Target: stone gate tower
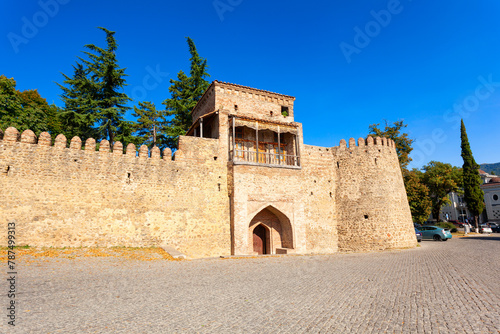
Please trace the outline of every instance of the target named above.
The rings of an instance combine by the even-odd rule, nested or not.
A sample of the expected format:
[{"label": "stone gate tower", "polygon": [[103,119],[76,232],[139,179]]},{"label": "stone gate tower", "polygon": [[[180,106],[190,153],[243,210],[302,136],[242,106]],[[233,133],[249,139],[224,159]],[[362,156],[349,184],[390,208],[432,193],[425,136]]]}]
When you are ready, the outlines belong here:
[{"label": "stone gate tower", "polygon": [[193,124],[187,135],[219,139],[219,157],[227,161],[228,175],[228,192],[230,204],[231,244],[233,254],[260,254],[319,253],[334,252],[338,250],[379,249],[415,246],[415,239],[411,217],[398,161],[393,141],[382,138],[370,138],[349,141],[349,148],[343,140],[338,147],[318,147],[303,144],[302,124],[294,122],[294,97],[227,83],[214,81],[193,111]]}]

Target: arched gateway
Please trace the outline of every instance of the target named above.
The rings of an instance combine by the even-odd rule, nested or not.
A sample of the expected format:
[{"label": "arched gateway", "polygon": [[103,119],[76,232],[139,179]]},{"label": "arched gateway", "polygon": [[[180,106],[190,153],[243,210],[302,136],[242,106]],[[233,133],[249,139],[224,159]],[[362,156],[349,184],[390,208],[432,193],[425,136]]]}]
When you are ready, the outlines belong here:
[{"label": "arched gateway", "polygon": [[249,244],[248,254],[286,254],[288,249],[293,249],[293,233],[290,221],[283,213],[273,207],[269,206],[255,215],[249,225]]}]

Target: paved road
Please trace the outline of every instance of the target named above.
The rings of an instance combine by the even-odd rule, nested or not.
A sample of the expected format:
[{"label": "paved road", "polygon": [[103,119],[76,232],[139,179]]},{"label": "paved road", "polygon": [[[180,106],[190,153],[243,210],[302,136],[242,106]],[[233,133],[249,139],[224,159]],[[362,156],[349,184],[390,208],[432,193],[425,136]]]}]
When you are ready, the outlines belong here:
[{"label": "paved road", "polygon": [[204,260],[176,262],[160,261],[145,262],[112,258],[86,258],[81,260],[53,259],[20,267],[17,324],[15,331],[7,325],[5,315],[0,326],[0,333],[274,333],[500,333],[500,234],[495,236],[455,239],[445,242],[423,241],[420,248],[408,250],[375,253]]}]

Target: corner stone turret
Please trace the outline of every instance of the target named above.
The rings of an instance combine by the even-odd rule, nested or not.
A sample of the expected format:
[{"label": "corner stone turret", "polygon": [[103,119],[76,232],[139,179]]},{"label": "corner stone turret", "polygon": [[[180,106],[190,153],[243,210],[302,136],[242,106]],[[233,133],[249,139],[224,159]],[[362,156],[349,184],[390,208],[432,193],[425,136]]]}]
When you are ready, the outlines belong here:
[{"label": "corner stone turret", "polygon": [[[338,210],[338,217],[339,249],[345,251],[374,250],[414,247],[415,243],[414,231],[409,206],[394,142],[390,139],[369,137],[365,140],[361,137],[358,141],[358,146],[352,145],[348,148],[342,145],[334,149],[334,155],[337,162],[337,182],[336,203]],[[350,143],[354,143],[354,139],[351,138]]]}]

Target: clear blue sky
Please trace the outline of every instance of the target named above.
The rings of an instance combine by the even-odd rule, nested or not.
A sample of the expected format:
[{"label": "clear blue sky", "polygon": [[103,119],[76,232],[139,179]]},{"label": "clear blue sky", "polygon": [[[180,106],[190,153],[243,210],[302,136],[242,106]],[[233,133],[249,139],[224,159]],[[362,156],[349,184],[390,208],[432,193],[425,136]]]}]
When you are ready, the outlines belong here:
[{"label": "clear blue sky", "polygon": [[185,36],[193,38],[201,56],[208,58],[210,78],[295,96],[295,120],[304,124],[304,139],[307,144],[335,147],[342,138],[367,136],[369,124],[404,120],[411,137],[416,139],[412,167],[420,167],[433,159],[461,166],[459,121],[464,118],[473,152],[478,163],[500,162],[499,136],[500,130],[500,4],[499,0],[454,1],[407,0],[375,1],[285,1],[237,0],[167,1],[25,0],[21,1],[2,1],[0,5],[1,36],[0,73],[15,79],[20,90],[37,89],[44,98],[62,107],[56,82],[63,82],[61,72],[72,75],[72,67],[86,44],[105,46],[104,33],[95,28],[101,26],[117,32],[119,66],[125,67],[128,75],[126,93],[138,100],[153,101],[158,107],[168,96],[169,79],[175,77],[179,70],[189,71],[189,56]]}]

